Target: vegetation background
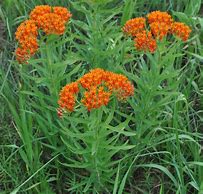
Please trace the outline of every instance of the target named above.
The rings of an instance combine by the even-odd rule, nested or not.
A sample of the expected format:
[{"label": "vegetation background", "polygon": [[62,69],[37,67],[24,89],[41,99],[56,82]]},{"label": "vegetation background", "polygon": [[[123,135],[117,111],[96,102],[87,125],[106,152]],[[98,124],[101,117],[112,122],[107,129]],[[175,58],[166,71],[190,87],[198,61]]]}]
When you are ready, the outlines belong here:
[{"label": "vegetation background", "polygon": [[[201,0],[125,0],[97,1],[36,0],[2,0],[0,4],[0,139],[0,194],[15,193],[118,193],[152,193],[203,194],[203,158],[202,154],[203,128],[203,73],[202,69],[203,59],[203,9]],[[129,101],[134,115],[140,115],[136,123],[142,130],[141,136],[143,141],[139,142],[139,138],[134,140],[135,147],[133,151],[122,151],[120,157],[127,158],[127,162],[120,161],[111,180],[111,184],[107,185],[107,189],[102,192],[96,191],[88,184],[93,180],[85,179],[84,183],[79,181],[81,177],[86,175],[79,170],[74,171],[71,167],[63,164],[66,155],[58,137],[58,122],[52,117],[57,117],[54,107],[39,107],[32,97],[27,104],[26,88],[21,89],[22,82],[19,71],[19,67],[15,60],[14,51],[17,44],[14,33],[18,25],[27,18],[29,13],[35,6],[45,4],[68,7],[73,15],[73,19],[69,25],[69,33],[76,33],[68,39],[65,35],[59,47],[63,57],[56,60],[67,62],[69,73],[65,83],[83,74],[85,70],[81,66],[87,66],[90,70],[92,63],[96,67],[112,68],[116,71],[124,73],[137,84],[137,101],[146,105],[145,110],[140,106],[135,106],[135,101]],[[171,88],[163,92],[166,98],[157,101],[154,96],[159,99],[160,93],[152,88],[152,97],[146,100],[147,93],[142,88],[142,84],[151,83],[155,76],[145,69],[137,73],[137,78],[131,74],[137,72],[136,68],[143,67],[145,57],[136,53],[137,61],[130,57],[126,61],[124,53],[132,50],[128,40],[124,44],[121,28],[128,19],[145,15],[154,10],[168,11],[178,20],[192,27],[192,35],[188,43],[175,49],[179,57],[175,59],[165,57],[161,63],[174,62],[176,75],[171,74],[166,80],[171,83]],[[117,119],[128,118],[128,113],[117,112]],[[153,109],[147,109],[147,101],[153,101]],[[46,95],[46,100],[42,97],[40,102],[46,106],[45,101],[50,100]],[[146,63],[153,63],[152,55],[148,55],[149,59]],[[175,88],[179,95],[174,97],[174,93],[169,93]],[[72,49],[70,53],[64,53],[67,47]],[[110,42],[118,46],[112,48]],[[63,158],[58,154],[63,151]],[[132,122],[129,127],[134,130]],[[150,129],[150,133],[146,133],[147,129]],[[37,92],[34,87],[29,87]],[[42,93],[36,93],[39,97]],[[28,108],[29,103],[33,106]],[[147,115],[150,110],[151,116]],[[35,83],[30,81],[29,85]],[[178,74],[178,79],[174,78]],[[42,117],[46,115],[46,120]]]}]

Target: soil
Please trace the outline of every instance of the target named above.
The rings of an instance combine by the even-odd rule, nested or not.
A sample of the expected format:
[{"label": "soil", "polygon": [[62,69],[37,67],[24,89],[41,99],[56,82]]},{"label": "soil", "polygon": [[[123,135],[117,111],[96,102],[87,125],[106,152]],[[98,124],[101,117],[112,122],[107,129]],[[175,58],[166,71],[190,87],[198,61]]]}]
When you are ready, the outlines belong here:
[{"label": "soil", "polygon": [[0,18],[0,52],[3,48],[3,44],[5,39],[5,26],[2,20]]}]

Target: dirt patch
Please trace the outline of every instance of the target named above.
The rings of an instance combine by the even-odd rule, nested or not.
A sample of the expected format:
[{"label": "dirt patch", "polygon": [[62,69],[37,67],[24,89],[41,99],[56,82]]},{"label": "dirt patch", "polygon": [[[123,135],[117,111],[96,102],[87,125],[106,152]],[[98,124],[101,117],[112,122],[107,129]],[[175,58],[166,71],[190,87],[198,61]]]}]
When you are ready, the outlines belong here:
[{"label": "dirt patch", "polygon": [[5,26],[2,20],[0,18],[0,52],[2,50],[4,45],[3,45],[5,38]]}]

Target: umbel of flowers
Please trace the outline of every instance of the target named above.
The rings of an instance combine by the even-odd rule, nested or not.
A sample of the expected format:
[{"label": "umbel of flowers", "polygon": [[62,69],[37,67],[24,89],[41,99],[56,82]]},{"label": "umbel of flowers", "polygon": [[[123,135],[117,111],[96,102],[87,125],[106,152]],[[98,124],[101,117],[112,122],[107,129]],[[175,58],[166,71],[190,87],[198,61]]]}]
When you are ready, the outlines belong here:
[{"label": "umbel of flowers", "polygon": [[[171,15],[166,12],[157,11],[153,11],[147,15],[145,19],[144,17],[139,17],[131,19],[127,21],[123,28],[123,32],[128,35],[134,38],[135,46],[137,50],[139,50],[148,51],[152,53],[156,50],[157,46],[157,40],[161,41],[163,38],[170,34],[174,35],[178,37],[183,41],[186,41],[189,37],[191,31],[190,27],[180,22],[175,22],[172,17]],[[146,19],[147,17],[148,25],[147,24]]]},{"label": "umbel of flowers", "polygon": [[106,106],[110,100],[111,95],[115,95],[120,100],[124,101],[130,96],[134,95],[134,87],[131,83],[126,76],[108,71],[102,69],[98,68],[92,70],[76,81],[66,85],[60,92],[59,97],[58,103],[60,107],[58,111],[60,117],[63,111],[67,111],[72,112],[74,109],[76,102],[77,95],[80,91],[81,88],[84,92],[83,92],[81,101],[86,108],[90,111],[94,109],[100,108],[102,105]]},{"label": "umbel of flowers", "polygon": [[21,63],[26,62],[29,58],[37,52],[38,46],[37,35],[38,37],[38,30],[42,30],[46,35],[53,34],[60,35],[64,33],[66,24],[69,20],[72,15],[71,14],[68,10],[67,8],[61,7],[53,7],[46,5],[42,5],[40,6],[36,6],[31,12],[29,16],[29,19],[21,23],[19,27],[17,29],[15,35],[19,43],[19,47],[16,50],[16,57],[20,64]]}]

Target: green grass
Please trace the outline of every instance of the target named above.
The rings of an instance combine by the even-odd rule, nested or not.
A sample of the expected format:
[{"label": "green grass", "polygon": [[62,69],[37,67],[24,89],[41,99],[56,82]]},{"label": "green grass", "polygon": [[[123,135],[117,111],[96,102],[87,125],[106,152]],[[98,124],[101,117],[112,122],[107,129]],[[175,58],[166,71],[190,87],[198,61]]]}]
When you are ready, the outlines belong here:
[{"label": "green grass", "polygon": [[[194,1],[190,0],[164,1],[135,0],[123,1],[118,0],[100,1],[96,3],[92,1],[58,1],[33,0],[29,1],[17,0],[5,0],[0,7],[0,15],[4,25],[3,46],[0,50],[0,104],[1,108],[0,117],[0,194],[13,193],[39,193],[43,194],[58,193],[111,193],[115,194],[128,193],[148,194],[152,193],[169,194],[203,194],[203,184],[202,131],[203,125],[203,73],[202,68],[203,56],[202,37],[203,31],[202,4],[201,0]],[[58,119],[56,110],[58,94],[62,86],[76,80],[91,69],[98,67],[126,75],[135,84],[135,95],[125,103],[118,103],[115,99],[106,107],[88,114],[83,108],[79,108],[65,119]],[[17,45],[14,35],[17,26],[28,17],[30,11],[38,4],[67,6],[71,11],[73,18],[67,27],[66,34],[60,37],[52,36],[46,40],[47,44],[42,43],[36,58],[30,59],[30,65],[18,65],[13,53]],[[143,16],[151,11],[160,10],[168,11],[178,20],[192,27],[192,34],[186,43],[177,42],[168,49],[161,47],[159,51],[154,54],[141,54],[135,50],[130,39],[123,36],[121,28],[128,19],[135,17]]]}]

